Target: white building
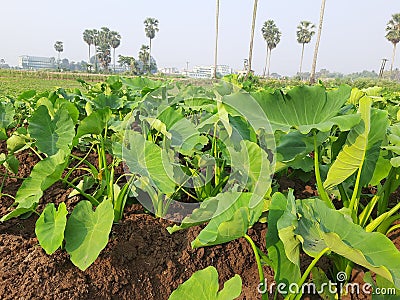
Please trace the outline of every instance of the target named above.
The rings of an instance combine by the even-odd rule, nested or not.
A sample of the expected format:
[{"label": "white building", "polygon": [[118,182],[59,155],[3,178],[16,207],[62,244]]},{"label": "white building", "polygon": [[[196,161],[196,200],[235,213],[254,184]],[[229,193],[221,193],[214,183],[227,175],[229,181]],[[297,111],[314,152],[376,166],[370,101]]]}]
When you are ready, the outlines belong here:
[{"label": "white building", "polygon": [[180,74],[179,70],[175,67],[166,67],[159,69],[158,72],[166,75],[178,75]]},{"label": "white building", "polygon": [[54,57],[41,57],[24,55],[23,56],[19,56],[18,63],[18,67],[24,69],[56,69],[57,65]]},{"label": "white building", "polygon": [[[214,66],[195,66],[192,71],[189,71],[187,75],[188,77],[202,79],[209,79],[213,77],[214,73]],[[233,73],[233,69],[227,65],[217,65],[216,71],[217,75],[217,76],[222,77]]]}]

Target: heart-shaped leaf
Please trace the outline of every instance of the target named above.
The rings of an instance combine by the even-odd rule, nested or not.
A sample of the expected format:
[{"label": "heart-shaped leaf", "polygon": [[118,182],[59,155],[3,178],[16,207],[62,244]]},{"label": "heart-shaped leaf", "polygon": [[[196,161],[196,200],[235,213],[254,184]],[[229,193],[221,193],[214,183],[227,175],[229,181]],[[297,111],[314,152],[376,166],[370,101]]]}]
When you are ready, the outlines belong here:
[{"label": "heart-shaped leaf", "polygon": [[214,266],[210,266],[202,270],[195,272],[187,281],[182,284],[170,295],[169,300],[183,300],[181,299],[190,300],[232,300],[240,296],[242,287],[242,281],[239,275],[236,274],[234,277],[225,282],[224,287],[219,293],[218,273]]},{"label": "heart-shaped leaf", "polygon": [[114,217],[113,206],[111,200],[104,200],[98,207],[94,213],[90,202],[85,200],[78,203],[67,222],[65,233],[66,246],[65,244],[66,251],[70,254],[71,260],[79,269],[86,270],[97,258],[100,253],[106,246],[108,242],[108,238],[112,225]]},{"label": "heart-shaped leaf", "polygon": [[32,138],[36,139],[36,147],[42,152],[50,156],[56,154],[59,149],[66,151],[68,151],[69,147],[72,143],[73,138],[75,135],[74,125],[72,120],[66,110],[58,110],[53,119],[50,116],[47,107],[41,104],[33,114],[29,121],[28,131]]},{"label": "heart-shaped leaf", "polygon": [[66,215],[67,217],[68,212],[66,206],[63,201],[59,206],[58,210],[56,210],[54,203],[48,204],[37,221],[36,224],[35,232],[41,246],[46,252],[48,254],[52,254],[61,246],[64,239],[64,233],[67,220]]},{"label": "heart-shaped leaf", "polygon": [[34,166],[30,175],[27,179],[25,179],[18,191],[15,198],[15,203],[18,204],[17,208],[0,219],[2,222],[34,210],[43,194],[43,192],[60,179],[63,171],[67,162],[67,154],[60,150],[54,155],[46,158],[40,161]]}]

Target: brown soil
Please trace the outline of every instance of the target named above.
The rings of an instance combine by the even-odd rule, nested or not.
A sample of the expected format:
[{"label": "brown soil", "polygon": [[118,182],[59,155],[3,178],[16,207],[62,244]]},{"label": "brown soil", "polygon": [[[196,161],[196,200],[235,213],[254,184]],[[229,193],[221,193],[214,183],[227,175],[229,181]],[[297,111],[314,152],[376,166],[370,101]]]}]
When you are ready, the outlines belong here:
[{"label": "brown soil", "polygon": [[[39,245],[34,232],[34,226],[38,216],[32,216],[27,219],[13,219],[0,225],[0,299],[146,299],[167,299],[171,292],[187,279],[196,271],[209,266],[216,266],[220,276],[220,285],[237,273],[241,276],[243,283],[242,293],[240,299],[261,299],[257,290],[258,282],[258,275],[256,263],[250,246],[243,238],[220,246],[192,249],[190,244],[201,230],[199,226],[170,235],[165,228],[173,224],[168,221],[157,219],[145,213],[140,205],[135,204],[126,208],[124,219],[113,227],[107,247],[102,251],[98,259],[85,271],[81,271],[71,263],[67,253],[61,249],[49,257]],[[68,198],[71,189],[57,183],[46,192],[38,209],[42,209],[44,203],[53,202],[57,203],[65,202],[70,210],[80,198],[76,197]],[[292,186],[296,189],[296,196],[303,198],[316,193],[314,183],[305,184],[284,179],[280,183],[282,191]],[[37,157],[28,151],[24,151],[16,157],[22,162],[17,177],[27,177],[32,167],[37,161]],[[265,251],[265,236],[267,228],[265,224],[256,224],[248,233],[260,248]],[[21,179],[7,178],[3,192],[14,196],[21,183]],[[0,216],[4,215],[13,201],[9,198],[3,196],[0,200]],[[273,271],[265,266],[264,271],[268,283],[273,281]],[[331,266],[328,260],[322,260],[318,265],[326,270]],[[306,257],[302,263],[304,269],[310,261]],[[397,233],[395,242],[398,247],[400,239]],[[359,296],[351,299],[369,299]],[[0,150],[4,151],[4,145],[0,145]],[[6,172],[1,166],[0,173]],[[319,299],[314,297],[310,298],[303,299]]]}]

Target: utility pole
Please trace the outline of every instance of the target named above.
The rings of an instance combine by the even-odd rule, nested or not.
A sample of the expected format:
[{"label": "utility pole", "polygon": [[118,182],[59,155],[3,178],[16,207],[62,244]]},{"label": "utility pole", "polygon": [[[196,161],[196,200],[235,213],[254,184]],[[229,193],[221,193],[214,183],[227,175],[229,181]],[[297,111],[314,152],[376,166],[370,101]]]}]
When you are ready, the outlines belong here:
[{"label": "utility pole", "polygon": [[186,64],[186,77],[188,74],[189,68],[188,70],[189,65],[189,61],[187,61]]},{"label": "utility pole", "polygon": [[382,62],[379,74],[379,78],[383,78],[383,73],[385,68],[386,62],[389,60],[385,58],[384,59],[383,57]]}]

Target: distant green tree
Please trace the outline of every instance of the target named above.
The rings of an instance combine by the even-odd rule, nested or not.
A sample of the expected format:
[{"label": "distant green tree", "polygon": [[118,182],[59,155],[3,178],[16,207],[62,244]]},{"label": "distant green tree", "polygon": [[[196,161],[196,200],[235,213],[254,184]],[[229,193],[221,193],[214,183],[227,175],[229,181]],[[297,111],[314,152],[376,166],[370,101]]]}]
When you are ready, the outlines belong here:
[{"label": "distant green tree", "polygon": [[387,23],[386,32],[386,36],[387,40],[391,42],[393,45],[393,52],[391,66],[390,70],[392,74],[393,69],[396,52],[396,47],[398,42],[399,44],[400,40],[400,13],[398,13],[392,15],[392,19]]},{"label": "distant green tree", "polygon": [[60,53],[63,52],[64,48],[63,47],[63,42],[61,41],[56,41],[56,43],[54,45],[55,50],[58,52],[58,59],[57,61],[58,69],[60,69]]},{"label": "distant green tree", "polygon": [[[157,72],[157,66],[156,62],[153,57],[150,56],[149,48],[150,47],[146,45],[142,45],[140,50],[138,56],[137,66],[140,73],[153,73]],[[150,70],[149,67],[148,62],[150,59]]]},{"label": "distant green tree", "polygon": [[102,67],[107,74],[108,71],[108,67],[111,62],[111,47],[110,43],[111,39],[111,33],[110,29],[106,27],[102,27],[100,33],[99,31],[98,38],[97,55],[99,60]]},{"label": "distant green tree", "polygon": [[248,77],[251,71],[252,65],[253,47],[254,41],[254,37],[256,18],[257,12],[258,0],[254,0],[253,9],[252,23],[251,30],[250,45],[249,49],[248,68],[246,77]]},{"label": "distant green tree", "polygon": [[100,34],[98,30],[96,29],[94,29],[90,31],[92,31],[93,43],[95,50],[95,57],[94,61],[95,67],[95,72],[98,72],[98,59],[97,48],[99,44],[100,41],[98,40],[100,39],[99,34]]},{"label": "distant green tree", "polygon": [[281,35],[281,33],[273,20],[267,20],[264,24],[261,31],[267,47],[266,62],[263,73],[264,77],[267,69],[267,77],[269,77],[270,71],[270,62],[271,54],[273,49],[276,48],[280,41]]},{"label": "distant green tree", "polygon": [[143,73],[150,72],[149,66],[151,66],[148,63],[150,60],[149,46],[145,45],[142,45],[141,47],[138,56],[140,64],[141,62],[142,67],[140,68]]},{"label": "distant green tree", "polygon": [[111,31],[110,34],[110,44],[111,48],[113,48],[113,60],[114,73],[115,71],[115,61],[116,57],[115,52],[116,48],[120,46],[121,40],[121,36],[118,32],[114,31]]},{"label": "distant green tree", "polygon": [[94,41],[93,30],[87,29],[83,32],[83,39],[88,45],[89,54],[88,61],[90,64],[91,52],[91,45],[95,44],[94,43]]},{"label": "distant green tree", "polygon": [[155,36],[156,32],[160,31],[159,30],[158,25],[159,25],[159,21],[157,19],[153,18],[146,18],[144,22],[145,28],[146,37],[150,38],[149,39],[149,50],[148,63],[148,67],[149,73],[152,68],[151,67],[151,62],[150,60],[151,58],[152,40]]},{"label": "distant green tree", "polygon": [[120,66],[128,68],[133,75],[139,75],[140,73],[138,66],[138,64],[134,57],[129,56],[125,56],[119,55],[118,58],[118,62],[120,65]]},{"label": "distant green tree", "polygon": [[315,46],[314,54],[311,71],[310,79],[310,83],[313,84],[315,83],[315,74],[316,70],[317,60],[319,45],[321,37],[323,22],[325,8],[326,0],[322,0],[321,4],[320,15],[318,30],[316,43]]},{"label": "distant green tree", "polygon": [[301,56],[299,73],[301,77],[302,70],[302,66],[303,60],[305,43],[306,44],[310,43],[312,37],[315,33],[314,28],[315,30],[315,25],[308,21],[301,21],[299,25],[298,24],[296,33],[297,37],[297,42],[301,44],[302,44],[302,49]]}]

